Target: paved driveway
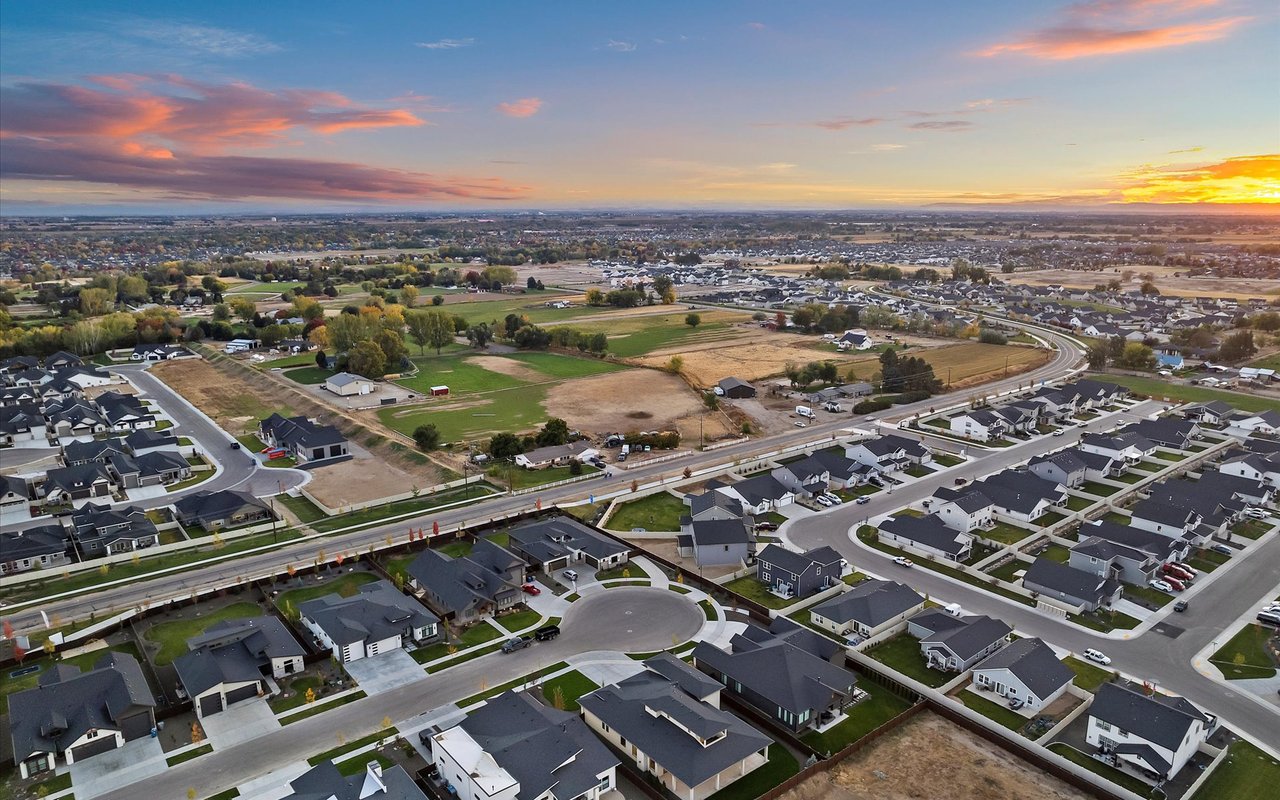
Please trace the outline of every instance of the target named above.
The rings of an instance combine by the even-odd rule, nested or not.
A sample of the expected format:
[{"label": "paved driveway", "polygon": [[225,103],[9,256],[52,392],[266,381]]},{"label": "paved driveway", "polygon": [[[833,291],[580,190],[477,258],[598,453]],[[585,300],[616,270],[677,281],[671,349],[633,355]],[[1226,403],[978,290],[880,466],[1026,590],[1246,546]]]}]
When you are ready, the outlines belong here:
[{"label": "paved driveway", "polygon": [[121,748],[94,756],[73,764],[70,768],[75,796],[81,800],[94,797],[160,774],[168,768],[159,739],[148,736],[127,743]]},{"label": "paved driveway", "polygon": [[247,741],[270,733],[282,727],[264,699],[253,699],[235,704],[223,711],[202,718],[201,723],[208,740],[216,750],[226,749]]},{"label": "paved driveway", "polygon": [[369,696],[382,693],[422,679],[425,673],[422,666],[415,661],[411,655],[403,650],[398,649],[387,653],[350,662],[344,665],[347,672]]}]

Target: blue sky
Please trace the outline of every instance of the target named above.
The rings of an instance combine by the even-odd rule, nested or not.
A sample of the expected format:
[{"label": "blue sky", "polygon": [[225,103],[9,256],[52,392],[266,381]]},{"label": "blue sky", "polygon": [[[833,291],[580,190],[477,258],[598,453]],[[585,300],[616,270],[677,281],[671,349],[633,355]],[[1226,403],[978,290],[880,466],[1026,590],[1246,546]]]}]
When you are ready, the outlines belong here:
[{"label": "blue sky", "polygon": [[896,207],[961,202],[1108,204],[1131,202],[1274,202],[1279,200],[1280,68],[1275,6],[1251,0],[1089,0],[1078,2],[535,3],[50,3],[6,2],[0,32],[0,88],[3,92],[0,198],[10,211],[81,207],[158,208],[531,207],[588,206]]}]

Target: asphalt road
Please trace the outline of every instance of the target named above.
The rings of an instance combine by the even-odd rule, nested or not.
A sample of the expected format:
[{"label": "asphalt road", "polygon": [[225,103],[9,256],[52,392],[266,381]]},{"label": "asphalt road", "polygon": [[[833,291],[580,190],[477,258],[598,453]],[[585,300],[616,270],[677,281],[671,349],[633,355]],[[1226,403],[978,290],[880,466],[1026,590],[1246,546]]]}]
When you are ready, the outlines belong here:
[{"label": "asphalt road", "polygon": [[829,544],[859,569],[901,581],[941,602],[958,602],[966,611],[1001,618],[1024,635],[1034,635],[1078,653],[1093,646],[1113,658],[1113,668],[1182,696],[1227,720],[1232,727],[1248,734],[1258,743],[1270,743],[1273,753],[1280,738],[1280,713],[1253,695],[1229,689],[1198,672],[1191,663],[1197,652],[1221,637],[1223,626],[1275,595],[1280,578],[1280,537],[1273,537],[1260,547],[1208,576],[1203,576],[1184,596],[1190,601],[1189,611],[1179,614],[1166,605],[1163,622],[1127,639],[1107,637],[920,567],[907,570],[892,563],[892,557],[863,544],[851,534],[868,519],[894,511],[932,495],[937,486],[950,485],[956,476],[971,478],[1021,463],[1035,456],[1073,444],[1083,432],[1110,428],[1124,421],[1135,421],[1163,406],[1150,401],[1122,414],[1111,415],[1073,429],[1061,437],[1044,437],[1000,450],[970,452],[978,461],[876,496],[864,506],[848,504],[831,511],[793,521],[785,531],[791,543],[806,549]]},{"label": "asphalt road", "polygon": [[673,641],[686,641],[706,622],[701,609],[682,594],[663,589],[624,587],[586,595],[574,602],[561,623],[563,633],[559,638],[510,654],[495,653],[467,662],[466,666],[423,676],[420,680],[342,706],[340,710],[317,715],[283,727],[264,736],[173,766],[159,775],[100,796],[101,800],[182,800],[193,786],[205,798],[309,757],[337,744],[336,735],[340,730],[348,742],[376,732],[388,716],[395,724],[540,670],[579,654],[597,650],[648,652],[670,647]]}]

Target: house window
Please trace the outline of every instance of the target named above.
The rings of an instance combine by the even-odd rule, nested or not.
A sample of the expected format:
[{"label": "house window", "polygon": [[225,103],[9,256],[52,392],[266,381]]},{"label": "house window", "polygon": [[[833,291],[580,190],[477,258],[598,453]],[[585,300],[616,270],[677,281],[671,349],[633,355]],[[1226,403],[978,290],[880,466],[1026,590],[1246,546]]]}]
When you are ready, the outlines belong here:
[{"label": "house window", "polygon": [[1096,720],[1096,724],[1099,730],[1107,732],[1111,731],[1112,729],[1111,725],[1108,723],[1100,720]]}]

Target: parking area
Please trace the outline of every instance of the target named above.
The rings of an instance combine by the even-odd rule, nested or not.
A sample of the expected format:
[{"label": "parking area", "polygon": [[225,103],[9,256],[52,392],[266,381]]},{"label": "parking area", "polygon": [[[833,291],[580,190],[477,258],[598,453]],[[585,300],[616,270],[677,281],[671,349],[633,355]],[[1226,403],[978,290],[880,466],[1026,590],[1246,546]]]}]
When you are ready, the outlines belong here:
[{"label": "parking area", "polygon": [[349,662],[344,665],[347,672],[367,695],[379,694],[423,679],[425,674],[421,665],[417,663],[409,653],[399,649],[378,655]]},{"label": "parking area", "polygon": [[144,737],[126,743],[121,747],[71,765],[70,769],[76,797],[82,800],[94,797],[162,773],[167,769],[166,759],[158,738]]},{"label": "parking area", "polygon": [[205,716],[201,720],[201,724],[208,740],[216,750],[225,749],[270,733],[281,727],[274,713],[264,700],[257,698],[235,704],[221,712]]}]

